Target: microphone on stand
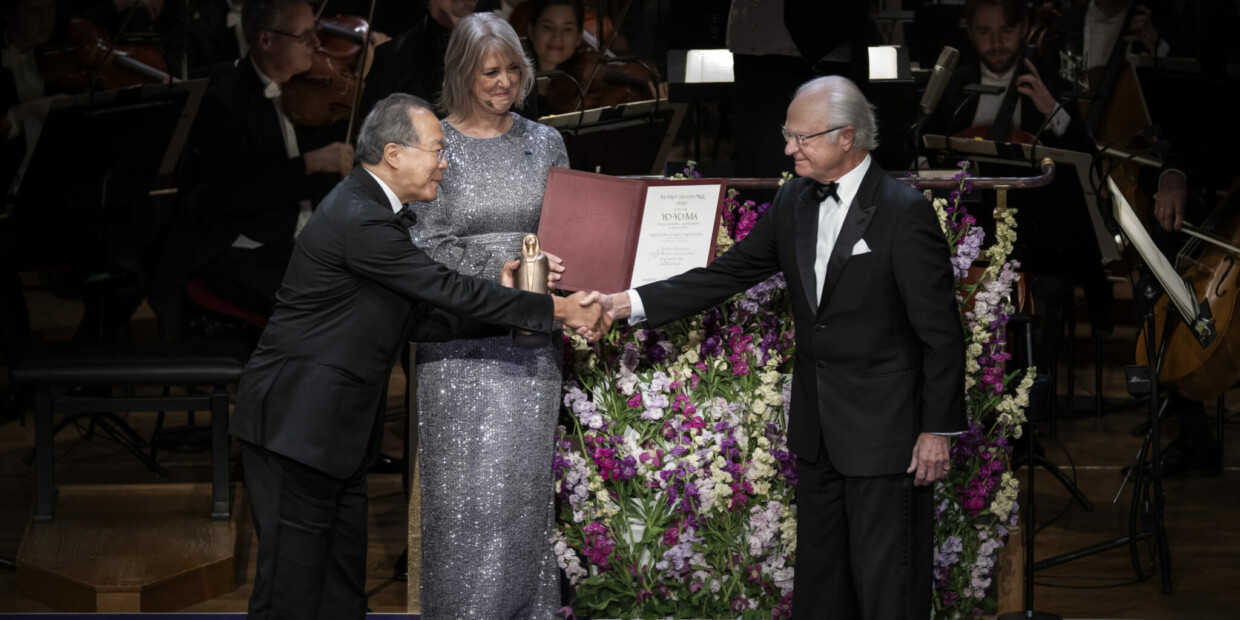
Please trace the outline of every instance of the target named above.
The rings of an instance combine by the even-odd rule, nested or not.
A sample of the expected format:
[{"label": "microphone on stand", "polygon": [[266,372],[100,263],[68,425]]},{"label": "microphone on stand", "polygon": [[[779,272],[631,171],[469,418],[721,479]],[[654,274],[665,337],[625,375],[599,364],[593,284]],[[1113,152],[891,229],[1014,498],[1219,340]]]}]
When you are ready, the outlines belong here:
[{"label": "microphone on stand", "polygon": [[918,107],[917,117],[910,133],[912,143],[914,168],[917,166],[918,156],[921,152],[921,146],[920,142],[924,124],[937,108],[949,81],[956,68],[959,58],[959,51],[950,46],[944,46],[936,62]]},{"label": "microphone on stand", "polygon": [[949,80],[957,66],[959,58],[959,51],[950,46],[944,46],[936,62],[931,76],[919,105],[919,125],[928,117],[934,113],[943,95]]}]

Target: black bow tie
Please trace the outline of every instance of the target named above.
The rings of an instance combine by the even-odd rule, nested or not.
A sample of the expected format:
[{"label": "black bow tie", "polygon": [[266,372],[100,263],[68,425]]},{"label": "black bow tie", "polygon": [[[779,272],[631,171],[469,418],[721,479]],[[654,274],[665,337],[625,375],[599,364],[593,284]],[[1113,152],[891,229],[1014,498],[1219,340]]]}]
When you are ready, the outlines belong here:
[{"label": "black bow tie", "polygon": [[397,214],[397,218],[405,228],[411,228],[416,224],[417,218],[413,208],[406,204]]},{"label": "black bow tie", "polygon": [[838,202],[842,202],[839,197],[837,192],[838,186],[838,182],[831,182],[825,184],[821,183],[817,183],[815,187],[815,196],[817,201],[821,203],[829,197],[834,198]]}]

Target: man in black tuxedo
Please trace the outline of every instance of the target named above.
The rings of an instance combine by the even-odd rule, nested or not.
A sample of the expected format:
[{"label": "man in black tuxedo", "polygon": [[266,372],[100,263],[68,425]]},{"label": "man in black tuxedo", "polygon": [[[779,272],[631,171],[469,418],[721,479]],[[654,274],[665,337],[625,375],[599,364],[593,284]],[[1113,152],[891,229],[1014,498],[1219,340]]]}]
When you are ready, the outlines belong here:
[{"label": "man in black tuxedo", "polygon": [[932,483],[945,476],[949,461],[948,435],[966,429],[963,396],[965,349],[947,243],[931,205],[922,195],[890,177],[872,161],[869,152],[877,143],[873,110],[855,85],[843,77],[829,75],[803,84],[787,110],[784,153],[793,156],[799,177],[785,184],[750,234],[705,268],[604,298],[615,318],[646,319],[656,326],[711,307],[781,271],[785,275],[796,324],[796,357],[788,433],[789,447],[798,455],[798,548],[792,617],[875,620],[929,617],[932,549]]},{"label": "man in black tuxedo", "polygon": [[[1038,136],[1046,145],[1088,152],[1093,146],[1078,115],[1074,113],[1075,103],[1059,107],[1056,97],[1073,89],[1052,71],[1042,71],[1022,53],[1029,26],[1027,3],[1020,0],[967,0],[964,9],[966,30],[973,49],[973,62],[961,62],[953,74],[934,113],[926,123],[926,133],[954,134],[971,127],[994,125],[1000,122]],[[966,85],[980,84],[1006,89],[1001,94],[970,97],[963,92]],[[1015,86],[1015,106],[1007,119],[997,119],[1009,86]]]},{"label": "man in black tuxedo", "polygon": [[207,286],[214,294],[266,316],[270,314],[297,233],[309,217],[312,205],[352,168],[353,147],[338,141],[313,149],[286,118],[280,85],[311,67],[311,57],[318,44],[313,11],[304,0],[248,0],[242,10],[242,25],[251,53],[205,94],[195,125],[194,154],[205,190],[202,214],[204,233],[202,254],[211,257],[202,272]]},{"label": "man in black tuxedo", "polygon": [[465,317],[538,332],[550,332],[556,319],[595,338],[609,324],[598,305],[582,306],[580,292],[573,299],[527,293],[458,274],[436,262],[409,241],[412,214],[403,203],[433,200],[445,163],[441,125],[424,101],[399,93],[378,103],[363,125],[358,140],[359,165],[323,200],[297,242],[271,319],[241,378],[230,432],[239,439],[258,544],[258,561],[249,612],[252,618],[341,619],[365,616],[366,472],[380,448],[386,380],[406,340],[455,335],[452,317]]}]

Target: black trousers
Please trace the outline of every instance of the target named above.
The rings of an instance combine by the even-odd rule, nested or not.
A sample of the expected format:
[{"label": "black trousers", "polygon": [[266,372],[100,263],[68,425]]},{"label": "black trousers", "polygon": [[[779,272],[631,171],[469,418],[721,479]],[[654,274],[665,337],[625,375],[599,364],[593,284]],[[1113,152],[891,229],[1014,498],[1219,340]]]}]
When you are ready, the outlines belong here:
[{"label": "black trousers", "polygon": [[336,479],[310,467],[252,444],[240,441],[244,473],[258,544],[257,566],[248,617],[252,619],[295,620],[319,619],[344,620],[364,618],[366,611],[365,581],[367,541],[367,489],[365,464],[346,480]]},{"label": "black trousers", "polygon": [[797,559],[794,581],[793,618],[801,620],[920,620],[929,618],[931,607],[933,524],[932,487],[915,487],[912,475],[854,477],[841,475],[831,462],[826,446],[820,442],[818,459],[813,462],[797,459]]}]

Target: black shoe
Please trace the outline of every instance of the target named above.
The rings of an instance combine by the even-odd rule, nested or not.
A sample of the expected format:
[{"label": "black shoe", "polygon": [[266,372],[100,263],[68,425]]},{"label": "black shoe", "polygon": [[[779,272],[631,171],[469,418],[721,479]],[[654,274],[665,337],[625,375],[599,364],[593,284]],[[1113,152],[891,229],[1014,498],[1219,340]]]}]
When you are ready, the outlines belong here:
[{"label": "black shoe", "polygon": [[380,454],[379,458],[368,468],[368,473],[389,474],[401,473],[406,469],[405,460],[384,454]]},{"label": "black shoe", "polygon": [[408,578],[408,550],[407,548],[395,564],[393,579],[402,582],[406,582]]}]

